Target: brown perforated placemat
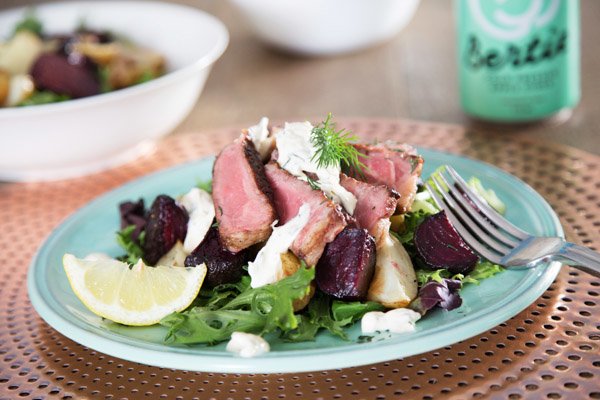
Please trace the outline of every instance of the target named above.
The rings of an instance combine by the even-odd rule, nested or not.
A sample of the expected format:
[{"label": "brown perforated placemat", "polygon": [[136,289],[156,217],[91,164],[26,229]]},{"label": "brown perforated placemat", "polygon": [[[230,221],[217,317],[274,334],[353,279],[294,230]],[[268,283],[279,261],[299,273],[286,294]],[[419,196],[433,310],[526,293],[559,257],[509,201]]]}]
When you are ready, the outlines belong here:
[{"label": "brown perforated placemat", "polygon": [[[120,168],[79,179],[49,183],[0,185],[0,399],[143,399],[392,399],[399,398],[418,399],[479,398],[502,399],[600,399],[600,322],[598,316],[600,280],[566,266],[546,293],[522,313],[485,333],[454,345],[413,357],[368,366],[310,373],[249,375],[201,373],[157,368],[113,358],[79,345],[56,332],[35,313],[27,297],[26,281],[27,265],[46,235],[69,214],[96,196],[142,174],[213,153],[237,136],[239,129],[234,128],[194,134],[171,136],[162,141],[157,152]],[[557,211],[571,240],[600,250],[600,157],[560,145],[544,143],[522,136],[468,132],[457,126],[398,120],[344,120],[339,124],[350,128],[361,136],[393,139],[474,157],[496,165],[520,177],[541,193]]]}]

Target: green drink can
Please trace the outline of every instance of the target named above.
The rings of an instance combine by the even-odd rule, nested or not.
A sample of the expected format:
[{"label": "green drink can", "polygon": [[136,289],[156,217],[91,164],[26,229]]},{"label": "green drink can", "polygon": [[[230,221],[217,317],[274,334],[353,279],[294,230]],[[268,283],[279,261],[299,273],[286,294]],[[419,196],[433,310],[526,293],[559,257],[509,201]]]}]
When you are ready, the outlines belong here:
[{"label": "green drink can", "polygon": [[567,114],[578,104],[580,97],[580,35],[579,0],[456,0],[457,11],[458,51],[461,104],[466,113],[478,119],[507,123],[530,122]]}]

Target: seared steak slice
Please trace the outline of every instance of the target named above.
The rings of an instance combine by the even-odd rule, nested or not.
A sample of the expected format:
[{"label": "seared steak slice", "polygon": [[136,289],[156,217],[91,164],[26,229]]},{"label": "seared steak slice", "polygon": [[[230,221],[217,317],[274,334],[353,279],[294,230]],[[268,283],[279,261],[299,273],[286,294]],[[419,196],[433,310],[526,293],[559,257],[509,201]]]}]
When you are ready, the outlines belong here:
[{"label": "seared steak slice", "polygon": [[271,233],[271,224],[276,220],[272,191],[265,176],[264,168],[259,155],[254,146],[247,136],[243,134],[232,143],[223,149],[215,161],[213,169],[213,198],[220,239],[226,249],[234,253],[266,240]]},{"label": "seared steak slice", "polygon": [[310,214],[309,221],[296,238],[291,247],[292,252],[310,266],[316,265],[324,250],[326,244],[334,240],[338,233],[342,231],[347,224],[346,219],[340,207],[324,195],[321,190],[311,188],[310,184],[297,178],[281,168],[274,162],[270,162],[265,167],[266,176],[273,190],[275,206],[280,219],[278,223],[283,224],[297,215],[302,204],[308,203],[310,207]]},{"label": "seared steak slice", "polygon": [[362,175],[354,171],[350,171],[351,176],[369,183],[384,184],[398,192],[400,196],[397,205],[398,212],[403,213],[409,211],[414,199],[417,189],[417,183],[422,171],[423,161],[422,157],[418,155],[413,147],[405,144],[397,144],[390,141],[374,145],[358,144],[354,146],[366,157],[360,157],[360,161],[365,164]]},{"label": "seared steak slice", "polygon": [[389,229],[390,223],[389,219],[394,213],[399,196],[395,190],[389,188],[385,185],[368,183],[357,180],[342,173],[340,177],[340,182],[343,187],[350,192],[357,198],[357,202],[353,216],[356,220],[358,226],[365,229],[374,237],[377,244],[381,242]]}]

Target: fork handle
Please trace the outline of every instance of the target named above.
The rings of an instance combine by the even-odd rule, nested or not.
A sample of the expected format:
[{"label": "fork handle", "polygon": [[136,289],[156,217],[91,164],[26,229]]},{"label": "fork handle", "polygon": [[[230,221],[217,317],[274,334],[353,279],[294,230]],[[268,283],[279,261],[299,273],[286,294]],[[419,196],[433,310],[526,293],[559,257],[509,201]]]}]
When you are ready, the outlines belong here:
[{"label": "fork handle", "polygon": [[597,277],[600,277],[600,254],[586,247],[566,242],[557,255],[560,257],[572,262],[576,263],[576,265],[568,264],[573,266],[575,268],[580,269]]}]

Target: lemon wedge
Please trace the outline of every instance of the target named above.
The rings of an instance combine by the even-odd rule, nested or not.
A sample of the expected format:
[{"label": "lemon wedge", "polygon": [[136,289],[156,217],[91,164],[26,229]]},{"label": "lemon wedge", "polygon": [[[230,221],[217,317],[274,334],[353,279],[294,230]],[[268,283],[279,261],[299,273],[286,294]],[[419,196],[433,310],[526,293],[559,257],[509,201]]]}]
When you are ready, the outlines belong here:
[{"label": "lemon wedge", "polygon": [[73,291],[89,310],[100,316],[125,325],[142,326],[156,324],[164,317],[174,312],[182,310],[189,306],[196,297],[205,278],[207,269],[205,264],[188,268],[159,265],[155,267],[146,266],[141,259],[130,269],[128,264],[114,259],[103,257],[92,257],[81,259],[66,253],[63,258],[63,265]]}]

